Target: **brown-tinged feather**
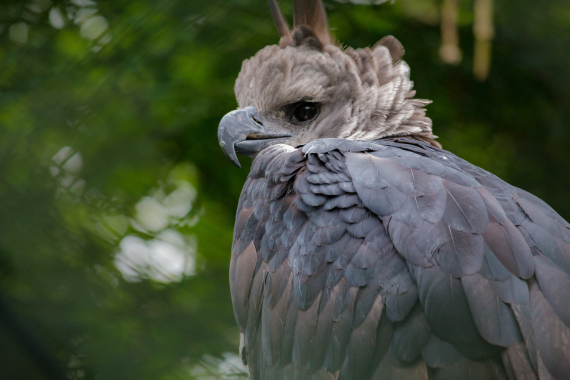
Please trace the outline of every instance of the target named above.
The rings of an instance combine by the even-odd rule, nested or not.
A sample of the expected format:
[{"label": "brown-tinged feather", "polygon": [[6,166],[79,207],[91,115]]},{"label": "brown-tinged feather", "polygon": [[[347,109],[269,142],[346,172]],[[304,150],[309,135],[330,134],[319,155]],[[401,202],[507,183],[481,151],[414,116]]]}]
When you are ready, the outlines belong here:
[{"label": "brown-tinged feather", "polygon": [[504,370],[498,361],[491,359],[479,361],[474,361],[463,358],[450,367],[439,369],[436,378],[439,380],[484,380],[506,380],[507,378]]},{"label": "brown-tinged feather", "polygon": [[[283,367],[292,362],[292,357],[294,338],[298,308],[295,303],[294,296],[294,292],[290,290],[287,302],[287,311],[282,315],[283,317],[282,323],[283,327],[283,338],[281,346],[279,361],[278,365]],[[291,275],[291,285],[293,280]]]},{"label": "brown-tinged feather", "polygon": [[279,44],[282,47],[286,46],[290,44],[292,39],[290,31],[288,26],[281,12],[276,0],[268,0],[268,3],[273,20],[279,34],[281,38]]},{"label": "brown-tinged feather", "polygon": [[[568,328],[555,312],[544,296],[541,290],[538,283],[532,283],[530,290],[530,296],[533,324],[534,329],[533,333],[537,343],[537,348],[546,369],[554,379],[567,379],[570,369],[570,328]],[[539,378],[540,376],[540,363],[539,365]]]},{"label": "brown-tinged feather", "polygon": [[325,357],[330,338],[332,318],[338,292],[338,286],[335,286],[330,292],[330,294],[326,300],[325,297],[321,297],[320,301],[321,303],[326,302],[324,306],[322,305],[318,308],[320,309],[315,330],[313,341],[313,351],[311,355],[310,369],[314,371],[322,367],[324,362]]},{"label": "brown-tinged feather", "polygon": [[243,208],[237,215],[235,225],[235,232],[234,236],[236,236],[236,237],[240,236],[248,220],[252,214],[254,210],[253,206],[248,208]]},{"label": "brown-tinged feather", "polygon": [[[285,325],[285,315],[287,310],[287,306],[292,286],[292,275],[289,268],[289,274],[286,280],[286,287],[283,293],[279,295],[278,301],[273,304],[273,299],[264,301],[262,316],[262,342],[264,351],[267,350],[267,356],[271,355],[271,361],[270,365],[275,365],[279,359],[281,351],[281,343],[283,339]],[[283,266],[284,267],[288,268],[288,264]]]},{"label": "brown-tinged feather", "polygon": [[555,378],[550,373],[546,367],[543,360],[539,350],[537,350],[538,370],[538,376],[540,380],[555,380]]},{"label": "brown-tinged feather", "polygon": [[399,40],[392,36],[385,36],[373,46],[375,48],[378,46],[383,46],[387,48],[390,52],[393,63],[395,63],[402,59],[405,53],[405,49]]},{"label": "brown-tinged feather", "polygon": [[512,344],[509,348],[503,352],[502,357],[506,369],[512,371],[512,377],[517,380],[536,380],[537,377],[534,371],[527,351],[523,342]]},{"label": "brown-tinged feather", "polygon": [[376,331],[383,309],[383,300],[382,295],[378,294],[371,309],[365,319],[360,326],[352,331],[348,344],[346,358],[340,371],[341,378],[352,379],[363,379],[368,369],[371,360],[373,356],[376,345],[376,334],[372,333]]},{"label": "brown-tinged feather", "polygon": [[244,331],[247,324],[248,299],[257,259],[257,253],[252,241],[249,246],[242,253],[237,256],[233,256],[230,265],[230,286],[237,291],[232,292],[232,301],[237,322],[241,330]]},{"label": "brown-tinged feather", "polygon": [[313,32],[319,41],[324,45],[330,44],[331,40],[325,10],[321,0],[294,0],[294,23],[295,29],[302,26],[308,26]]},{"label": "brown-tinged feather", "polygon": [[297,322],[295,330],[295,337],[293,349],[293,362],[295,367],[302,368],[306,367],[310,360],[313,347],[313,339],[317,322],[317,318],[319,306],[319,301],[322,293],[321,292],[308,310],[300,310],[297,315]]},{"label": "brown-tinged feather", "polygon": [[[262,265],[255,275],[251,284],[251,288],[249,294],[249,305],[247,325],[245,333],[245,346],[247,347],[260,349],[261,344],[259,335],[258,333],[258,328],[262,327],[258,323],[261,316],[261,308],[263,301],[263,292],[267,271],[267,263],[262,263]],[[251,342],[257,342],[254,344]]]}]

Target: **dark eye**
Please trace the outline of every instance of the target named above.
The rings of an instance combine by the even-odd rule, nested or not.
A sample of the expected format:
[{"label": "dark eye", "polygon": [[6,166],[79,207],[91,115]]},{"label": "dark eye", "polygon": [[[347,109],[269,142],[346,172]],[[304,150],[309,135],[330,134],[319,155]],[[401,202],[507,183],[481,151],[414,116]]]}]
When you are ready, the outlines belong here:
[{"label": "dark eye", "polygon": [[314,119],[318,114],[319,109],[317,104],[309,102],[302,102],[295,106],[293,112],[293,116],[297,122],[306,122]]}]

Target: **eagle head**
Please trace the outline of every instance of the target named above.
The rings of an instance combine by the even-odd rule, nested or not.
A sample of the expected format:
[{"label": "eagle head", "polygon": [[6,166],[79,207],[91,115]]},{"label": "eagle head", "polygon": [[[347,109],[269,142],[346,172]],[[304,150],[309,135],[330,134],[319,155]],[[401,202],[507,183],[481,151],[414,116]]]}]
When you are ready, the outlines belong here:
[{"label": "eagle head", "polygon": [[240,167],[236,153],[252,157],[268,146],[279,143],[297,146],[322,138],[342,138],[356,140],[375,140],[387,137],[408,136],[439,146],[432,132],[432,124],[423,107],[431,102],[414,98],[413,83],[410,79],[410,67],[401,59],[404,54],[404,49],[400,42],[392,36],[384,37],[371,48],[360,49],[342,48],[335,43],[329,32],[325,13],[321,0],[294,0],[295,20],[293,30],[289,29],[275,1],[268,0],[272,15],[281,38],[278,45],[267,46],[250,59],[244,61],[235,86],[235,92],[239,108],[225,115],[220,124],[218,131],[219,142],[223,150],[233,163]]}]

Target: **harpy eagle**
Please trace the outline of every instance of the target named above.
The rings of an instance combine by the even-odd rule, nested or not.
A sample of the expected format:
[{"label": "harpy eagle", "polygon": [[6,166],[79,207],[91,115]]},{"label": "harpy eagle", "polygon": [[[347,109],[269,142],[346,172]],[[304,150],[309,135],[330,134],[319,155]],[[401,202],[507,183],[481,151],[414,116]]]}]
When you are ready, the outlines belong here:
[{"label": "harpy eagle", "polygon": [[370,49],[343,49],[332,42],[321,0],[294,0],[294,27],[290,31],[274,0],[269,0],[271,12],[281,38],[278,45],[266,47],[244,63],[234,88],[239,107],[222,118],[218,132],[221,147],[232,162],[239,166],[236,153],[255,158],[238,204],[230,266],[230,282],[233,307],[242,338],[241,358],[249,367],[251,379],[570,379],[570,225],[542,200],[440,148],[423,107],[430,102],[416,98],[401,44],[394,37],[386,37]]}]

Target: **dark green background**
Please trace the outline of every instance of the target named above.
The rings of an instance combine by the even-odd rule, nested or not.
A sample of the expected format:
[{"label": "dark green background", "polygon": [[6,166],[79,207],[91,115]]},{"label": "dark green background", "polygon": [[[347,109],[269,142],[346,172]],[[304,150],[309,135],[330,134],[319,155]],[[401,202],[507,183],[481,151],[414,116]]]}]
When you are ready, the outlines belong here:
[{"label": "dark green background", "polygon": [[[80,378],[93,379],[190,379],[234,362],[238,341],[227,281],[234,212],[249,163],[241,171],[231,165],[218,148],[216,133],[220,117],[236,107],[232,88],[242,61],[278,39],[264,0],[187,0],[41,1],[1,0],[0,15],[0,379]],[[472,76],[472,1],[461,0],[460,31],[463,62],[454,68],[439,60],[439,1],[403,0],[374,6],[327,0],[329,22],[340,42],[356,48],[372,45],[384,35],[393,34],[403,42],[419,96],[435,101],[427,108],[443,147],[544,199],[565,217],[570,219],[570,3],[566,0],[495,0],[496,31],[490,77],[480,84]],[[190,263],[183,276],[142,266],[125,278],[115,265],[127,241],[135,241],[149,252],[162,244],[178,245]],[[291,15],[290,1],[281,1],[284,12]],[[54,7],[64,16],[58,25]]]}]

